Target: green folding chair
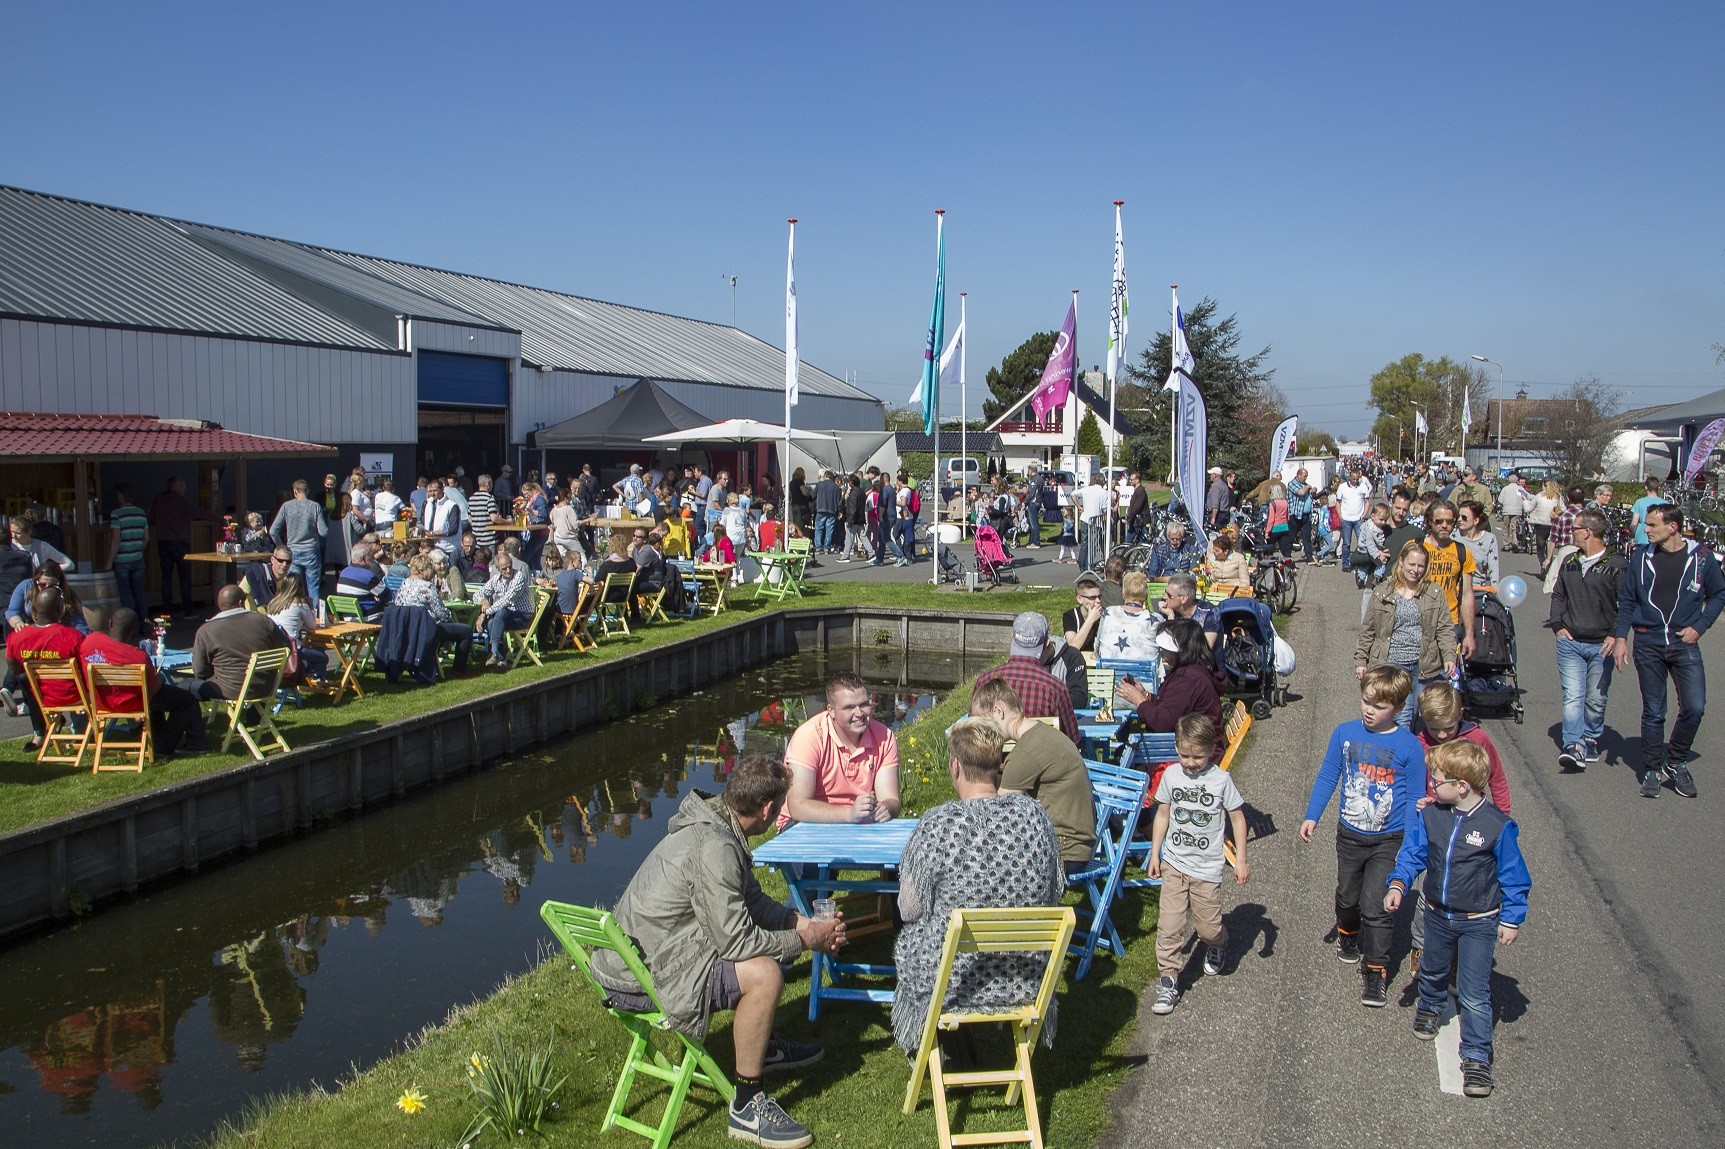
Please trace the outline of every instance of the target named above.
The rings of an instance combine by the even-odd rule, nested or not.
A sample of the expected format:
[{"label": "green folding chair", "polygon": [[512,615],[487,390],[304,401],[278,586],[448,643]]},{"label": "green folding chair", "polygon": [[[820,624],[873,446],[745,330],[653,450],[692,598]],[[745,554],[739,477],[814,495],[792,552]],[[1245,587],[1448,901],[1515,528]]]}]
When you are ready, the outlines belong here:
[{"label": "green folding chair", "polygon": [[[728,1104],[734,1099],[735,1087],[700,1043],[673,1028],[660,1008],[652,979],[634,946],[610,912],[548,900],[541,906],[541,917],[605,1001],[605,1008],[631,1036],[631,1044],[600,1131],[604,1132],[618,1126],[651,1140],[654,1149],[668,1147],[690,1085],[697,1084],[712,1089]],[[610,1004],[608,992],[592,974],[590,950],[605,949],[616,953],[655,1005],[653,1011],[638,1013],[616,1009]],[[661,1118],[655,1127],[624,1114],[638,1072],[668,1083],[672,1088]],[[681,1057],[673,1062],[652,1039],[654,1031],[674,1035],[681,1043]]]}]

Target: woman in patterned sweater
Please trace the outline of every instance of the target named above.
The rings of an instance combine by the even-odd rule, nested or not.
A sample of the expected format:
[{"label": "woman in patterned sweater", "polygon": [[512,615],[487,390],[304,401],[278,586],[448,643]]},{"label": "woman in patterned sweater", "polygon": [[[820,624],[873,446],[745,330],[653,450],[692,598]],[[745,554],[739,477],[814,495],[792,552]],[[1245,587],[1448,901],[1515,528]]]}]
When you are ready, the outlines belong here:
[{"label": "woman in patterned sweater", "polygon": [[[901,856],[899,908],[904,924],[894,948],[898,979],[892,1014],[894,1039],[910,1054],[920,1046],[951,911],[956,908],[1043,906],[1056,905],[1065,889],[1058,844],[1051,818],[1032,797],[998,790],[1006,731],[991,718],[964,718],[949,733],[949,773],[958,798],[924,814]],[[971,1011],[1017,1006],[1035,999],[1047,960],[1038,954],[957,954],[944,1008]],[[1055,1020],[1052,1009],[1043,1032],[1044,1044],[1052,1044]]]}]

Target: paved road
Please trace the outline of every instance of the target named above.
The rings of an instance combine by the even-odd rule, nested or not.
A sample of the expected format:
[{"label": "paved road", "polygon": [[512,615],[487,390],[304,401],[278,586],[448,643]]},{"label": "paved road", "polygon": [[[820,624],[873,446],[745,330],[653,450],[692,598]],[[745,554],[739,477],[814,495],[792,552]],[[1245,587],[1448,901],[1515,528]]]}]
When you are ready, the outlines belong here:
[{"label": "paved road", "polygon": [[[1725,1144],[1720,1053],[1725,1004],[1718,961],[1722,890],[1708,879],[1725,857],[1714,828],[1725,799],[1725,781],[1707,767],[1719,758],[1718,721],[1702,735],[1698,801],[1640,799],[1627,766],[1597,766],[1582,775],[1558,776],[1548,722],[1558,713],[1558,690],[1541,595],[1518,610],[1529,723],[1487,722],[1503,753],[1534,882],[1532,912],[1521,942],[1498,955],[1498,1090],[1490,1100],[1472,1100],[1443,1092],[1434,1045],[1413,1039],[1403,925],[1389,1009],[1367,1010],[1358,1004],[1359,978],[1322,940],[1332,921],[1334,803],[1312,845],[1301,845],[1294,832],[1331,728],[1359,712],[1350,669],[1361,597],[1334,569],[1319,568],[1302,581],[1302,608],[1289,628],[1301,665],[1291,684],[1298,699],[1259,727],[1237,778],[1258,815],[1249,887],[1225,887],[1238,967],[1227,977],[1200,977],[1172,1016],[1155,1017],[1144,996],[1139,1048],[1148,1060],[1124,1088],[1114,1142],[1125,1145],[1199,1144],[1238,1146],[1425,1144],[1611,1146],[1654,1140],[1667,1147]],[[1609,712],[1614,727],[1635,731],[1639,710],[1631,679]],[[1615,751],[1635,755],[1635,738]]]}]

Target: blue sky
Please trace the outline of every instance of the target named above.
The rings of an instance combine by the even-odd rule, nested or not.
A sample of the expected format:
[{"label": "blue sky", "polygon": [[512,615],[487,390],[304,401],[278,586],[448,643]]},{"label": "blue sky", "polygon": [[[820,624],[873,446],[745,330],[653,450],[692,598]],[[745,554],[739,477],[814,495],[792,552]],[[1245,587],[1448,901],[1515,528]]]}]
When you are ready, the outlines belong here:
[{"label": "blue sky", "polygon": [[1247,345],[1271,345],[1276,377],[1307,426],[1363,431],[1369,375],[1405,353],[1492,356],[1536,396],[1593,372],[1638,405],[1681,400],[1725,385],[1710,345],[1725,341],[1725,66],[1725,7],[1717,4],[1118,4],[188,5],[14,5],[0,49],[0,182],[729,322],[734,271],[739,325],[781,343],[785,217],[798,216],[798,283],[803,357],[902,404],[919,370],[932,285],[933,208],[947,208],[948,290],[970,292],[972,407],[985,369],[1034,331],[1057,327],[1077,286],[1083,362],[1104,360],[1113,199],[1124,199],[1135,353],[1166,325],[1170,282],[1188,305],[1209,294],[1239,316]]}]

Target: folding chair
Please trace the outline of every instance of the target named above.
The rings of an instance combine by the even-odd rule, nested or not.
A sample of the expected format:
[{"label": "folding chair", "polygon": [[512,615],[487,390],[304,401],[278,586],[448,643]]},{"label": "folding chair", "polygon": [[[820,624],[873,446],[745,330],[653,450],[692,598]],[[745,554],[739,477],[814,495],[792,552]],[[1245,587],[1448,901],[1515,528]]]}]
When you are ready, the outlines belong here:
[{"label": "folding chair", "polygon": [[[66,763],[79,766],[91,739],[90,702],[85,682],[74,659],[27,659],[23,663],[29,687],[44,718],[45,730],[36,758],[37,763]],[[74,695],[76,700],[54,705],[47,703],[43,683],[56,684],[55,694]]]},{"label": "folding chair", "polygon": [[593,612],[597,586],[589,580],[580,585],[575,610],[567,615],[560,615],[561,629],[556,646],[557,650],[572,646],[577,652],[585,652],[594,649],[596,644],[588,629],[587,621]]},{"label": "folding chair", "polygon": [[667,566],[677,569],[681,578],[684,590],[684,606],[682,617],[689,619],[697,618],[701,609],[699,590],[696,579],[695,565],[692,560],[680,559],[667,559]]},{"label": "folding chair", "polygon": [[[944,1149],[957,1145],[1029,1143],[1034,1149],[1043,1149],[1042,1131],[1032,1072],[1032,1054],[1050,1007],[1063,963],[1053,955],[1065,954],[1075,929],[1075,913],[1072,907],[1030,907],[1022,908],[959,908],[952,912],[921,1042],[913,1063],[903,1107],[906,1116],[916,1111],[925,1070],[931,1082],[939,1143]],[[1050,955],[1034,1001],[1021,1006],[987,1013],[946,1012],[942,1009],[957,954],[962,953],[1044,953]],[[947,1072],[936,1050],[937,1031],[955,1031],[961,1025],[1005,1023],[1012,1029],[1015,1047],[1014,1065],[1010,1069]],[[1026,1128],[992,1133],[952,1134],[946,1094],[947,1086],[966,1087],[1005,1084],[1007,1106],[1017,1105],[1022,1097]]]},{"label": "folding chair", "polygon": [[[87,665],[91,725],[95,736],[92,773],[127,770],[141,772],[147,762],[153,762],[153,744],[150,718],[148,668],[143,663],[118,665],[93,663]],[[131,722],[137,725],[137,735],[131,739],[110,737],[109,727],[112,722]],[[115,692],[134,692],[138,700],[134,707],[125,709],[112,707],[109,701]],[[125,759],[121,764],[105,765],[103,759],[104,750],[124,751]]]},{"label": "folding chair", "polygon": [[[1177,762],[1178,754],[1173,733],[1143,733],[1134,736],[1128,743],[1122,755],[1120,767],[1145,774],[1147,778],[1153,776],[1157,764]],[[1121,889],[1135,889],[1161,886],[1160,878],[1150,878],[1147,873],[1150,845],[1148,838],[1134,838],[1127,843],[1127,868],[1135,866],[1146,872],[1138,877],[1122,877]],[[1139,817],[1141,822],[1148,815],[1147,811]]]},{"label": "folding chair", "polygon": [[634,593],[637,607],[644,622],[660,621],[669,622],[670,620],[663,609],[662,602],[666,592],[662,585],[659,589]]},{"label": "folding chair", "polygon": [[1124,953],[1124,944],[1111,919],[1111,909],[1122,887],[1124,869],[1148,788],[1148,776],[1136,770],[1085,760],[1094,796],[1096,816],[1096,848],[1090,863],[1083,870],[1067,876],[1067,886],[1082,889],[1087,902],[1078,936],[1072,942],[1071,951],[1079,957],[1073,980],[1081,980],[1087,973],[1099,947],[1118,956]]},{"label": "folding chair", "polygon": [[[278,692],[288,653],[284,647],[253,653],[250,658],[240,698],[227,702],[228,727],[220,751],[227,752],[236,735],[246,744],[255,759],[262,760],[271,751],[287,752],[291,750],[275,723],[271,701]],[[247,707],[254,707],[257,718],[250,730],[242,718]],[[254,731],[268,736],[260,740],[254,737]]]},{"label": "folding chair", "polygon": [[[356,596],[332,594],[326,597],[331,619],[336,622],[366,622]],[[355,657],[356,669],[355,673],[365,673],[372,669],[373,662],[374,644],[368,642]]]},{"label": "folding chair", "polygon": [[636,572],[607,574],[600,598],[596,605],[596,612],[605,638],[610,636],[613,623],[619,626],[624,634],[631,634],[628,618]]},{"label": "folding chair", "polygon": [[524,629],[505,630],[504,634],[506,647],[510,653],[509,668],[514,670],[525,657],[538,666],[544,666],[539,651],[539,630],[549,606],[556,593],[546,588],[536,586],[532,590],[535,608],[530,621]]},{"label": "folding chair", "polygon": [[1113,702],[1118,671],[1111,667],[1090,667],[1086,669],[1087,693],[1092,704],[1100,708],[1109,708]]},{"label": "folding chair", "polygon": [[[630,939],[623,932],[610,912],[547,900],[541,907],[541,917],[603,999],[605,1009],[631,1036],[631,1042],[600,1131],[617,1126],[649,1139],[655,1149],[668,1147],[690,1086],[697,1084],[713,1090],[728,1104],[734,1099],[735,1087],[700,1043],[672,1028],[662,1010],[651,977]],[[611,950],[625,964],[655,1008],[640,1013],[614,1008],[606,991],[592,973],[590,950]],[[649,1125],[624,1114],[638,1072],[665,1082],[672,1087],[658,1125]],[[651,1038],[655,1031],[672,1036],[681,1043],[681,1055],[673,1062]]]}]

